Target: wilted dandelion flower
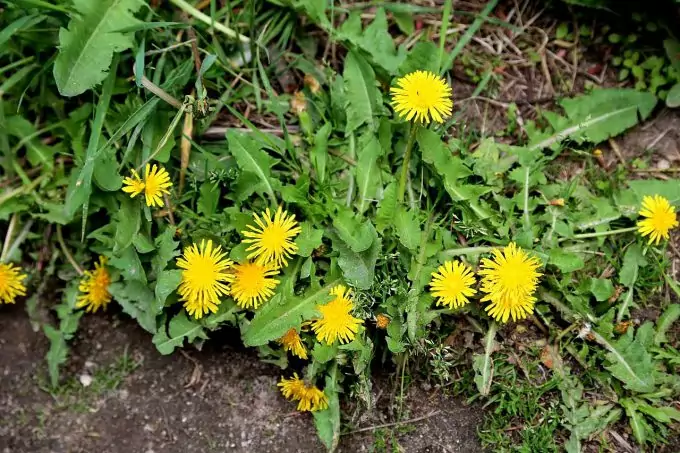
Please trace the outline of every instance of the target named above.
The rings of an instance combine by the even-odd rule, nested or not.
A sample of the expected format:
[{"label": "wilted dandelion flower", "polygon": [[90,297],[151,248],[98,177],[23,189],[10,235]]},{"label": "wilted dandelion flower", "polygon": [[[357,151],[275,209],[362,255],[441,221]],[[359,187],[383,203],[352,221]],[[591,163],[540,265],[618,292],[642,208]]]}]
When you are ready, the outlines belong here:
[{"label": "wilted dandelion flower", "polygon": [[257,226],[248,225],[249,230],[241,232],[247,238],[242,241],[250,246],[246,249],[250,252],[248,259],[256,258],[256,262],[261,265],[272,264],[278,268],[287,265],[287,259],[299,249],[293,240],[300,231],[300,227],[296,221],[294,215],[290,215],[279,207],[273,219],[268,207],[261,217],[254,213],[254,219]]},{"label": "wilted dandelion flower", "polygon": [[281,380],[277,385],[284,396],[291,401],[298,401],[297,411],[317,411],[326,409],[328,406],[328,400],[323,391],[312,385],[307,386],[298,376],[295,372],[292,379],[281,378]]},{"label": "wilted dandelion flower", "polygon": [[496,321],[507,322],[511,316],[514,321],[525,318],[532,313],[536,299],[533,294],[538,284],[538,279],[542,274],[536,270],[542,265],[538,259],[529,255],[514,243],[511,243],[501,251],[496,249],[492,252],[494,256],[493,260],[489,259],[482,259],[482,268],[478,273],[482,276],[481,283],[481,290],[488,294],[481,300],[490,302],[486,310]]},{"label": "wilted dandelion flower", "polygon": [[274,295],[274,290],[279,283],[279,280],[271,278],[279,273],[269,265],[261,265],[254,262],[249,262],[242,264],[236,264],[234,267],[231,285],[231,294],[239,307],[250,309],[256,309],[264,302]]},{"label": "wilted dandelion flower", "polygon": [[100,308],[105,309],[112,297],[108,289],[111,282],[111,277],[106,267],[107,259],[103,256],[99,256],[99,262],[95,263],[94,270],[85,271],[84,276],[79,285],[79,290],[82,294],[77,297],[76,309],[85,307],[85,312],[97,312]]},{"label": "wilted dandelion flower", "polygon": [[299,334],[295,328],[290,328],[278,341],[283,347],[285,351],[290,351],[294,355],[302,359],[307,359],[308,357],[305,347],[302,342],[301,338]]},{"label": "wilted dandelion flower", "polygon": [[185,248],[182,256],[177,259],[177,267],[182,268],[181,280],[178,290],[180,297],[184,302],[184,306],[188,313],[198,319],[210,312],[215,313],[220,303],[220,296],[229,294],[227,283],[231,277],[228,271],[233,264],[226,256],[219,245],[213,247],[212,240],[202,240],[200,246],[195,243]]},{"label": "wilted dandelion flower", "polygon": [[141,179],[136,171],[132,169],[132,176],[124,178],[123,183],[125,186],[122,190],[127,193],[133,198],[143,192],[144,192],[146,204],[150,207],[156,206],[161,207],[164,205],[162,196],[169,193],[169,189],[172,185],[168,172],[161,166],[147,164],[145,168],[144,180]]},{"label": "wilted dandelion flower", "polygon": [[0,263],[0,302],[7,304],[14,303],[17,296],[22,296],[26,295],[26,288],[22,281],[26,278],[26,274],[20,274],[21,268],[17,267],[10,263]]},{"label": "wilted dandelion flower", "polygon": [[428,71],[415,71],[397,80],[396,87],[391,87],[392,99],[391,104],[400,117],[404,118],[408,121],[413,120],[423,123],[429,123],[431,119],[442,124],[446,118],[452,114],[451,88],[442,77]]},{"label": "wilted dandelion flower", "polygon": [[675,211],[667,199],[658,195],[652,196],[644,196],[642,204],[642,208],[639,212],[639,215],[646,218],[637,223],[639,233],[643,236],[649,236],[649,244],[654,242],[658,244],[662,238],[669,239],[669,231],[673,228],[678,226],[678,222]]},{"label": "wilted dandelion flower", "polygon": [[344,285],[338,285],[331,289],[330,294],[336,297],[325,305],[317,305],[316,309],[322,314],[321,318],[312,321],[312,329],[315,333],[319,341],[331,345],[339,339],[341,343],[347,343],[354,339],[362,320],[352,316],[353,303],[350,299],[350,292]]},{"label": "wilted dandelion flower", "polygon": [[387,316],[383,314],[378,314],[376,317],[376,327],[379,329],[386,329],[388,326],[390,322],[390,318]]},{"label": "wilted dandelion flower", "polygon": [[469,302],[468,298],[475,294],[476,290],[472,287],[475,283],[475,278],[472,269],[465,264],[459,261],[446,261],[443,265],[439,267],[437,272],[432,273],[432,278],[430,283],[431,293],[437,300],[437,305],[443,306],[447,306],[452,309],[461,307]]}]

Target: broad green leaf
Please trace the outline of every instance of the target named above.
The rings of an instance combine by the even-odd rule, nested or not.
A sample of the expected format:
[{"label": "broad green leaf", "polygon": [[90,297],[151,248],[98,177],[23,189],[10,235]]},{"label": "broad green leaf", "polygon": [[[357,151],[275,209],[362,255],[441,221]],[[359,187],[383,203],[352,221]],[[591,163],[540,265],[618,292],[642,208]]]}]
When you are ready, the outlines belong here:
[{"label": "broad green leaf", "polygon": [[382,242],[374,228],[370,224],[370,236],[372,240],[371,246],[368,249],[361,252],[356,252],[345,242],[338,235],[331,234],[333,250],[339,252],[338,263],[346,280],[353,285],[360,289],[367,289],[372,286],[375,272],[375,267],[378,257],[382,250]]},{"label": "broad green leaf", "polygon": [[417,218],[417,213],[411,210],[407,211],[404,207],[399,207],[394,218],[394,228],[401,244],[412,252],[414,252],[419,246],[421,239],[421,234],[420,223]]},{"label": "broad green leaf", "polygon": [[439,71],[437,58],[438,56],[438,50],[434,43],[430,41],[419,41],[409,52],[399,69],[399,75],[405,75],[420,70],[429,71],[435,73]]},{"label": "broad green leaf", "polygon": [[629,181],[628,184],[637,197],[639,203],[641,204],[644,196],[648,196],[659,195],[668,199],[671,204],[680,205],[680,192],[677,187],[680,187],[680,179],[659,180],[651,179],[645,180],[637,180]]},{"label": "broad green leaf", "polygon": [[156,237],[155,242],[157,253],[152,259],[152,267],[158,275],[163,269],[165,269],[169,261],[170,261],[181,253],[177,248],[180,242],[174,240],[175,228],[171,226],[167,226],[162,234]]},{"label": "broad green leaf", "polygon": [[670,304],[664,311],[658,319],[656,323],[656,332],[654,338],[654,344],[658,346],[669,341],[667,340],[666,334],[671,327],[680,317],[680,304]]},{"label": "broad green leaf", "polygon": [[653,331],[652,323],[646,323],[637,329],[636,337],[634,337],[632,328],[615,342],[611,343],[602,336],[593,330],[593,334],[597,342],[601,344],[609,351],[606,355],[607,363],[605,367],[615,377],[621,381],[628,390],[643,393],[654,391],[656,370],[651,355],[647,350],[644,343]]},{"label": "broad green leaf", "polygon": [[151,333],[156,333],[156,313],[155,298],[153,293],[144,282],[137,280],[131,280],[124,282],[116,282],[109,285],[109,291],[113,297],[121,306],[124,312],[133,318],[137,320],[141,327]]},{"label": "broad green leaf", "polygon": [[207,181],[202,183],[199,192],[199,197],[197,203],[197,211],[205,216],[211,216],[215,214],[220,197],[221,194],[219,186],[217,184]]},{"label": "broad green leaf", "polygon": [[614,287],[610,279],[590,278],[590,285],[589,290],[595,297],[597,301],[604,301],[609,299],[614,293]]},{"label": "broad green leaf", "polygon": [[680,81],[672,86],[668,93],[665,101],[668,108],[675,108],[680,107]]},{"label": "broad green leaf", "polygon": [[380,171],[377,162],[378,158],[382,153],[382,148],[376,136],[370,135],[366,143],[360,143],[358,151],[358,160],[355,168],[357,184],[357,193],[358,201],[357,210],[362,214],[366,211],[371,204],[376,201],[377,195],[377,191],[380,186]]},{"label": "broad green leaf", "polygon": [[120,271],[124,279],[132,281],[138,280],[147,283],[146,275],[138,255],[133,245],[130,245],[117,255],[110,258],[109,260],[109,264]]},{"label": "broad green leaf", "polygon": [[114,155],[110,152],[104,152],[95,165],[93,175],[94,180],[98,187],[109,192],[114,192],[121,189],[123,179],[118,172],[118,167],[119,165]]},{"label": "broad green leaf", "polygon": [[238,166],[244,171],[252,173],[256,175],[262,184],[264,193],[268,194],[272,203],[276,204],[276,197],[274,193],[274,187],[271,178],[271,169],[278,161],[267,154],[256,141],[245,134],[232,129],[228,131],[226,135],[229,146],[229,151],[234,157]]},{"label": "broad green leaf", "polygon": [[391,182],[384,190],[382,199],[379,203],[375,219],[376,227],[377,230],[382,233],[387,227],[392,225],[397,208],[397,186],[396,182]]},{"label": "broad green leaf", "polygon": [[310,222],[303,222],[300,224],[301,230],[295,242],[298,247],[298,256],[307,257],[311,256],[314,250],[322,245],[323,230],[319,230],[313,227]]},{"label": "broad green leaf", "polygon": [[473,359],[473,368],[475,371],[474,381],[479,391],[483,396],[487,396],[489,394],[493,378],[494,368],[492,355],[495,347],[495,338],[497,327],[497,325],[493,320],[489,326],[485,339],[485,347],[484,354],[474,354]]},{"label": "broad green leaf", "polygon": [[680,411],[671,406],[667,406],[655,407],[643,402],[637,402],[637,409],[642,412],[652,417],[658,421],[662,423],[671,424],[669,423],[680,421]]},{"label": "broad green leaf", "polygon": [[219,328],[224,323],[229,323],[237,326],[237,319],[236,315],[240,311],[240,307],[231,299],[225,299],[227,300],[222,300],[218,307],[218,312],[209,315],[202,320],[205,327],[212,330]]},{"label": "broad green leaf", "polygon": [[549,254],[549,259],[548,263],[556,266],[562,273],[569,273],[583,268],[585,264],[584,261],[579,254],[567,252],[557,249],[552,249]]},{"label": "broad green leaf", "polygon": [[530,142],[528,147],[530,151],[538,151],[544,148],[551,148],[567,138],[579,142],[588,141],[596,144],[604,141],[623,132],[649,116],[657,103],[657,99],[652,93],[638,91],[631,89],[611,88],[613,89],[597,89],[588,94],[562,100],[560,104],[564,110],[566,117],[554,117],[552,126],[554,130],[546,134],[539,134],[530,138]]},{"label": "broad green leaf", "polygon": [[323,364],[328,362],[335,358],[338,353],[338,348],[337,344],[333,345],[327,345],[323,343],[315,343],[313,351],[312,349],[312,354],[314,361],[320,364]]},{"label": "broad green leaf", "polygon": [[328,140],[332,131],[332,123],[326,123],[315,133],[314,144],[310,151],[310,158],[313,166],[316,172],[318,183],[324,183],[326,176],[326,166],[328,158]]},{"label": "broad green leaf", "polygon": [[440,136],[436,132],[423,128],[419,128],[417,135],[417,140],[422,153],[422,157],[425,162],[434,166],[437,172],[443,179],[443,183],[445,188],[454,201],[466,201],[472,211],[481,219],[485,219],[491,217],[491,212],[476,201],[483,194],[489,190],[485,187],[477,185],[467,185],[458,181],[470,173],[469,169],[465,166],[459,157],[453,156],[450,150],[441,140]]},{"label": "broad green leaf", "polygon": [[137,233],[134,237],[132,242],[136,249],[138,253],[144,254],[149,253],[155,250],[155,246],[153,242],[143,233]]},{"label": "broad green leaf", "polygon": [[332,287],[339,283],[338,279],[322,287],[308,291],[305,295],[301,296],[284,295],[280,293],[276,294],[273,298],[259,309],[243,336],[244,344],[248,346],[258,346],[281,337],[291,328],[299,328],[303,320],[309,319],[317,315],[316,305],[328,303],[332,298],[329,292]]},{"label": "broad green leaf", "polygon": [[378,8],[373,21],[364,31],[360,43],[360,47],[371,55],[374,62],[383,68],[390,74],[396,73],[398,69],[404,61],[406,56],[404,47],[400,47],[397,52],[395,48],[394,40],[388,31],[387,17],[383,8]]},{"label": "broad green leaf", "polygon": [[346,57],[343,75],[345,88],[347,121],[345,132],[348,134],[354,131],[364,124],[368,125],[371,129],[375,129],[374,117],[377,116],[382,102],[381,95],[377,87],[377,81],[374,71],[361,55],[354,51],[350,51]]},{"label": "broad green leaf", "polygon": [[374,235],[372,234],[373,228],[369,221],[360,222],[353,214],[350,210],[345,209],[338,212],[333,221],[333,225],[339,237],[356,253],[362,252],[368,249],[372,244]]},{"label": "broad green leaf", "polygon": [[141,212],[138,200],[133,200],[128,197],[121,197],[120,209],[114,214],[115,228],[115,234],[114,239],[115,243],[113,251],[115,253],[125,249],[131,245],[139,230],[141,225]]},{"label": "broad green leaf", "polygon": [[335,451],[339,442],[341,425],[339,402],[338,392],[337,373],[335,366],[326,378],[325,382],[324,393],[328,399],[328,407],[326,410],[312,412],[319,437],[322,441],[327,449],[327,451],[331,453]]},{"label": "broad green leaf", "polygon": [[154,292],[156,301],[155,310],[156,314],[160,314],[162,311],[167,297],[177,289],[182,279],[182,270],[176,270],[163,270],[158,276]]},{"label": "broad green leaf", "polygon": [[60,93],[64,96],[76,96],[95,86],[105,79],[114,53],[133,47],[132,35],[116,32],[116,30],[137,25],[139,21],[134,18],[134,13],[144,4],[137,0],[74,0],[73,5],[77,13],[72,16],[67,29],[61,28],[59,34],[59,52],[55,61],[53,73]]},{"label": "broad green leaf", "polygon": [[159,329],[153,337],[153,342],[159,352],[164,355],[171,354],[176,347],[182,347],[184,343],[185,339],[190,343],[197,338],[207,339],[203,326],[197,322],[187,317],[186,313],[183,309],[180,313],[173,317],[168,326],[167,333],[164,325]]},{"label": "broad green leaf", "polygon": [[643,254],[641,247],[637,244],[633,244],[627,248],[627,249],[623,259],[623,263],[620,271],[619,272],[619,282],[627,287],[632,287],[637,279],[638,273],[638,268],[646,266],[647,262]]}]

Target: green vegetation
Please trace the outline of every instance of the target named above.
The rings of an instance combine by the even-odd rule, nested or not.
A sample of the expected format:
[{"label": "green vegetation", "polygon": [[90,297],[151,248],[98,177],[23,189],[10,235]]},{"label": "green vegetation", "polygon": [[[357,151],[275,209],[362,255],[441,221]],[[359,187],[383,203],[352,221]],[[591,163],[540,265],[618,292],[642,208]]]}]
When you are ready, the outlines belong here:
[{"label": "green vegetation", "polygon": [[[620,79],[626,86],[593,88],[586,93],[558,97],[532,119],[522,118],[514,103],[497,138],[463,116],[457,102],[441,123],[415,124],[394,113],[391,90],[402,77],[422,69],[457,89],[454,75],[461,71],[477,84],[471,96],[494,95],[505,80],[496,63],[469,49],[482,26],[511,27],[491,14],[498,1],[487,2],[474,14],[455,11],[450,0],[440,9],[400,3],[368,9],[362,4],[337,5],[321,0],[198,2],[171,0],[155,7],[130,0],[84,0],[52,2],[19,0],[5,7],[0,18],[0,223],[7,232],[1,261],[23,264],[28,294],[27,311],[49,339],[47,390],[68,401],[74,398],[87,407],[88,396],[114,389],[137,365],[128,359],[94,373],[91,387],[83,388],[71,378],[60,382],[60,371],[84,315],[83,301],[121,311],[138,322],[162,355],[209,339],[212,332],[227,325],[238,327],[244,345],[258,349],[261,358],[323,390],[328,407],[313,414],[320,438],[329,450],[336,449],[342,430],[341,400],[347,398],[371,408],[371,367],[381,363],[395,370],[397,423],[409,417],[402,405],[410,382],[421,373],[432,382],[487,408],[479,437],[488,448],[499,451],[579,451],[591,442],[606,449],[605,429],[615,424],[641,446],[656,447],[678,435],[680,382],[680,342],[674,324],[680,315],[680,284],[671,269],[667,236],[654,244],[637,232],[643,200],[656,194],[668,200],[672,211],[680,204],[679,179],[637,179],[626,163],[605,170],[594,148],[651,118],[662,99],[672,106],[678,79],[677,60],[634,53],[635,40],[603,32],[599,37],[622,47]],[[301,225],[292,256],[279,270],[274,295],[255,310],[222,293],[216,311],[197,317],[187,313],[178,289],[187,276],[176,262],[188,246],[210,240],[240,265],[250,260],[243,233],[255,216],[283,206]],[[458,260],[477,272],[511,242],[536,260],[540,279],[524,285],[530,310],[511,320],[488,316],[485,283],[473,285],[477,293],[461,306],[437,304],[429,289],[432,276],[446,260]],[[338,283],[351,287],[352,314],[362,325],[344,342],[323,342],[309,327]],[[173,185],[155,205],[121,190],[150,163],[165,168]],[[374,451],[397,451],[399,428],[376,431]],[[294,328],[309,359],[294,358],[278,341]],[[56,315],[52,323],[37,320],[37,305],[46,304]],[[556,39],[569,40],[586,31],[558,27]],[[452,31],[451,16],[466,18],[464,30]],[[51,300],[46,281],[58,288],[59,302]],[[93,296],[97,280],[110,298]],[[418,16],[427,13],[439,18],[424,25]],[[525,277],[510,270],[510,282]],[[644,308],[658,313],[641,317]]]}]

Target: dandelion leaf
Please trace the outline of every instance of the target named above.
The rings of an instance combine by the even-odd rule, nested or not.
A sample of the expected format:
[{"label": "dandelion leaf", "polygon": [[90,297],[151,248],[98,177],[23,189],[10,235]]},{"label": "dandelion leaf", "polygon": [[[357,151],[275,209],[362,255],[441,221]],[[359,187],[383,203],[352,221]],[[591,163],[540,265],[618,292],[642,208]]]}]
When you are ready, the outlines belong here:
[{"label": "dandelion leaf", "polygon": [[118,30],[133,26],[140,22],[133,15],[144,3],[138,0],[74,0],[73,5],[77,13],[72,16],[67,29],[61,28],[59,34],[59,52],[55,61],[53,73],[59,92],[64,96],[76,96],[97,85],[105,79],[114,54],[133,47],[132,34],[116,32]]},{"label": "dandelion leaf", "polygon": [[182,347],[184,343],[185,339],[190,343],[197,338],[207,339],[203,326],[197,322],[188,318],[185,311],[182,311],[174,317],[173,317],[168,326],[167,332],[164,327],[158,330],[153,337],[153,342],[159,352],[164,355],[171,354],[176,347]]},{"label": "dandelion leaf", "polygon": [[607,363],[604,367],[611,372],[613,376],[620,380],[628,390],[642,393],[654,391],[655,385],[655,378],[656,372],[651,354],[646,348],[651,344],[653,335],[653,324],[646,323],[637,329],[635,337],[633,333],[633,329],[629,329],[627,333],[608,346],[609,351],[606,355]]}]

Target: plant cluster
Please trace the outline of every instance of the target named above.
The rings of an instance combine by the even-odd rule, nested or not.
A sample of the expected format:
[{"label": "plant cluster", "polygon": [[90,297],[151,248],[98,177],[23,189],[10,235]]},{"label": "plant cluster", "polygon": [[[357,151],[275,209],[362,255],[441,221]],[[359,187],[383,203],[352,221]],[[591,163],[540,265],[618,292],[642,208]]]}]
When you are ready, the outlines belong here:
[{"label": "plant cluster", "polygon": [[[53,307],[59,323],[41,326],[51,343],[46,362],[54,386],[82,315],[97,316],[114,303],[148,332],[161,355],[208,339],[210,332],[229,324],[238,328],[244,344],[284,370],[278,388],[303,411],[312,411],[321,440],[333,451],[341,433],[340,395],[355,384],[362,387],[354,394],[371,395],[371,365],[382,360],[406,368],[410,356],[453,318],[465,318],[480,328],[470,361],[478,394],[493,400],[515,417],[529,414],[527,406],[513,397],[496,339],[509,327],[528,322],[541,326],[548,341],[552,384],[562,394],[550,425],[565,430],[565,447],[572,453],[607,426],[625,418],[639,444],[662,440],[680,413],[670,402],[680,394],[678,351],[667,346],[669,326],[680,317],[680,305],[665,303],[659,321],[633,325],[632,309],[656,301],[665,282],[680,296],[677,282],[669,272],[666,246],[671,230],[677,226],[678,181],[628,181],[623,173],[592,181],[587,173],[564,178],[559,167],[578,157],[592,173],[598,168],[591,148],[650,117],[659,99],[652,93],[626,89],[601,89],[559,102],[559,111],[544,111],[542,121],[525,123],[526,139],[517,145],[450,135],[455,107],[448,72],[454,62],[445,51],[445,31],[438,45],[423,38],[412,47],[394,44],[383,7],[367,25],[355,9],[337,29],[318,1],[298,0],[280,6],[283,17],[301,13],[347,50],[340,73],[295,54],[288,61],[302,76],[305,86],[292,96],[275,92],[276,64],[268,65],[264,44],[291,35],[283,29],[257,37],[238,27],[255,24],[254,7],[238,9],[249,20],[224,22],[234,11],[211,9],[211,18],[182,0],[170,2],[229,40],[200,38],[203,56],[167,43],[185,24],[160,20],[166,12],[143,8],[136,1],[78,1],[71,9],[36,2],[34,9],[8,8],[3,17],[0,57],[0,147],[4,153],[0,219],[8,225],[0,266],[0,301],[11,304],[26,295],[29,315],[48,293],[44,281],[58,278],[62,301]],[[200,139],[223,108],[244,127],[229,127],[218,143]],[[431,348],[439,380],[451,379],[442,349]],[[238,62],[244,87],[239,95],[225,81]],[[280,125],[276,133],[247,114],[251,107]],[[605,403],[583,397],[594,389],[608,395]],[[60,32],[41,39],[40,23]],[[45,257],[45,244],[59,246]]]}]

